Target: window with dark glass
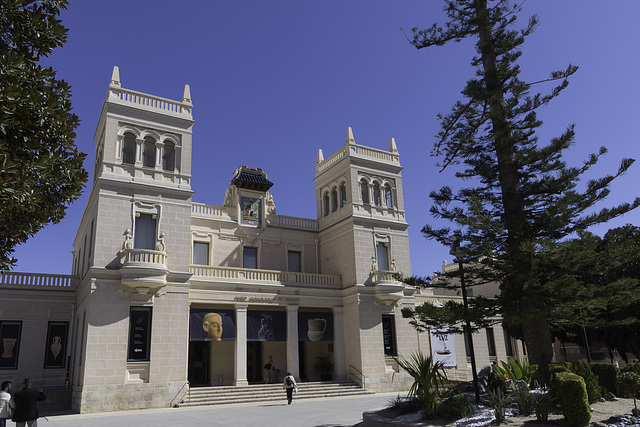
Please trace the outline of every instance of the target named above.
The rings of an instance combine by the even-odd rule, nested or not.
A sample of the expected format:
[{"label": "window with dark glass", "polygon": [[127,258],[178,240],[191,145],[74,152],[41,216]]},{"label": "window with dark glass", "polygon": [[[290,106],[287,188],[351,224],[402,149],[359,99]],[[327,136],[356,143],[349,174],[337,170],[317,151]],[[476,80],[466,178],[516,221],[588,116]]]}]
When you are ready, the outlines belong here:
[{"label": "window with dark glass", "polygon": [[340,207],[342,207],[346,206],[346,197],[347,199],[346,192],[346,186],[343,182],[340,187],[340,199],[341,199],[340,203]]},{"label": "window with dark glass", "polygon": [[301,252],[295,251],[288,251],[288,270],[291,272],[301,272]]},{"label": "window with dark glass", "polygon": [[147,249],[154,250],[156,243],[156,219],[150,214],[140,214],[135,221],[135,225],[134,248],[139,249]]},{"label": "window with dark glass", "polygon": [[487,341],[488,347],[489,356],[492,357],[496,357],[497,355],[495,341],[494,332],[493,328],[486,328]]},{"label": "window with dark glass", "polygon": [[193,242],[193,264],[200,265],[209,265],[209,244],[201,242]]},{"label": "window with dark glass", "polygon": [[136,141],[136,137],[131,133],[125,133],[124,136],[123,141],[122,158],[122,162],[128,164],[134,164],[135,162]]},{"label": "window with dark glass", "polygon": [[162,156],[163,170],[168,171],[174,171],[175,167],[175,146],[172,141],[166,140],[164,143],[163,154]]},{"label": "window with dark glass", "polygon": [[127,358],[129,362],[141,362],[150,360],[150,348],[152,311],[152,307],[130,307],[130,314],[129,342],[128,351],[128,356]]},{"label": "window with dark glass", "polygon": [[258,269],[257,262],[257,248],[253,247],[244,247],[243,252],[243,267],[250,269]]},{"label": "window with dark glass", "polygon": [[385,188],[385,202],[388,208],[392,208],[393,206],[393,196],[392,189],[390,185],[386,185]]},{"label": "window with dark glass", "polygon": [[373,188],[373,192],[374,202],[375,206],[380,206],[382,205],[381,198],[381,192],[380,185],[377,183],[375,183]]},{"label": "window with dark glass", "polygon": [[376,246],[377,264],[378,270],[385,271],[389,270],[388,253],[388,248],[386,244],[378,242]]},{"label": "window with dark glass", "polygon": [[332,191],[332,196],[331,194],[332,202],[332,211],[334,212],[337,210],[338,206],[338,197],[337,190],[335,187]]},{"label": "window with dark glass", "polygon": [[393,315],[382,315],[383,340],[384,350],[385,356],[397,356],[396,341],[395,324],[395,320]]},{"label": "window with dark glass", "polygon": [[330,199],[328,191],[327,193],[326,191],[323,198],[324,210],[324,214],[325,216],[329,215],[330,211]]},{"label": "window with dark glass", "polygon": [[507,331],[503,329],[504,338],[506,351],[506,355],[510,357],[513,357],[514,355],[512,338],[508,333]]},{"label": "window with dark glass", "polygon": [[369,204],[369,189],[367,181],[363,179],[360,184],[361,190],[361,195],[363,204]]},{"label": "window with dark glass", "polygon": [[152,168],[155,167],[156,144],[154,139],[150,137],[145,137],[143,145],[143,166]]},{"label": "window with dark glass", "polygon": [[463,332],[464,341],[466,357],[470,358],[471,356],[471,348],[469,340],[469,334],[465,332]]}]

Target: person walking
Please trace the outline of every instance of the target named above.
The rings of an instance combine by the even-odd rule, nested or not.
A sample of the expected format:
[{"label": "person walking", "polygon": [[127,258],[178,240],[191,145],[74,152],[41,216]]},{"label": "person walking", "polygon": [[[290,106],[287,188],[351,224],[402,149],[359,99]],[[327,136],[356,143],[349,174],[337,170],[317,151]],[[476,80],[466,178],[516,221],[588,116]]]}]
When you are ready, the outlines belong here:
[{"label": "person walking", "polygon": [[297,385],[295,379],[292,375],[291,372],[287,372],[283,382],[283,387],[286,391],[287,398],[288,402],[288,404],[292,404],[293,391],[297,392]]},{"label": "person walking", "polygon": [[274,378],[275,368],[273,362],[272,356],[269,356],[268,362],[264,365],[264,368],[267,372],[268,379],[268,383],[270,384],[274,383]]},{"label": "person walking", "polygon": [[15,406],[10,394],[11,388],[11,381],[5,381],[1,384],[0,399],[0,427],[6,427],[6,420],[11,418],[12,410]]},{"label": "person walking", "polygon": [[15,393],[13,399],[15,404],[15,408],[12,420],[16,423],[16,427],[25,427],[26,424],[29,427],[37,427],[38,411],[38,401],[42,401],[46,399],[46,397],[42,391],[36,391],[31,388],[32,382],[30,378],[25,378],[22,385],[23,389]]}]

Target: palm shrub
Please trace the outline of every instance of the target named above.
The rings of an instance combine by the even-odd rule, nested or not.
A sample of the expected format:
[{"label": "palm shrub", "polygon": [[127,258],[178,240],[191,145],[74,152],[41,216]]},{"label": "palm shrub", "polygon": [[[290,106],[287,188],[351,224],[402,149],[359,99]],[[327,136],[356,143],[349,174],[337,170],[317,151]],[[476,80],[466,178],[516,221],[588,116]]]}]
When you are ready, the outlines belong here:
[{"label": "palm shrub", "polygon": [[444,365],[441,361],[434,362],[432,356],[426,356],[420,351],[412,354],[409,359],[399,356],[395,358],[400,367],[412,377],[414,381],[409,391],[409,396],[416,396],[420,397],[425,396],[432,390],[436,392],[441,388],[450,384],[446,372]]},{"label": "palm shrub", "polygon": [[530,403],[530,394],[529,389],[527,383],[523,380],[512,382],[511,389],[515,398],[519,414],[522,415],[527,415],[531,412]]},{"label": "palm shrub", "polygon": [[504,422],[506,419],[506,409],[509,402],[509,397],[503,393],[503,391],[498,387],[497,389],[489,391],[487,399],[490,407],[494,408],[494,414],[497,424]]},{"label": "palm shrub", "polygon": [[508,381],[514,382],[519,381],[524,381],[528,387],[530,385],[534,374],[538,370],[538,365],[530,365],[527,358],[522,359],[508,359],[508,362],[501,361],[501,366],[494,366],[494,369],[503,377]]},{"label": "palm shrub", "polygon": [[468,397],[468,396],[463,393],[456,393],[443,401],[439,411],[439,415],[444,418],[451,419],[456,419],[467,418],[475,413],[474,405]]}]

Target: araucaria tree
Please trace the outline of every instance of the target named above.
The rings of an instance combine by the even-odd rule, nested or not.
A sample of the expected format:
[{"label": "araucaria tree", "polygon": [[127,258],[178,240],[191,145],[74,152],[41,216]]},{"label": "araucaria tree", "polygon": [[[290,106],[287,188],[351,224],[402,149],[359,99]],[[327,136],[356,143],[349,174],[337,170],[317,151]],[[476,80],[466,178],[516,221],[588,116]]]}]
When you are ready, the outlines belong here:
[{"label": "araucaria tree", "polygon": [[49,223],[57,223],[64,217],[67,205],[79,197],[89,174],[83,168],[84,153],[79,152],[74,142],[75,130],[79,123],[78,117],[71,112],[70,87],[65,81],[57,79],[55,70],[38,65],[39,60],[50,55],[54,48],[66,43],[67,31],[58,18],[61,9],[66,8],[67,0],[0,0],[0,273],[15,264],[12,254],[16,245],[21,244]]},{"label": "araucaria tree", "polygon": [[[505,0],[445,0],[444,10],[449,19],[443,27],[435,25],[425,30],[413,29],[412,44],[419,49],[469,38],[476,38],[476,54],[470,62],[476,69],[476,77],[468,81],[462,92],[464,99],[456,103],[450,113],[441,117],[441,127],[433,154],[442,158],[440,166],[444,169],[458,164],[455,176],[473,184],[456,192],[448,186],[431,193],[433,216],[454,222],[454,227],[437,229],[427,225],[422,230],[425,236],[448,244],[454,231],[462,234],[467,259],[481,260],[485,272],[500,283],[500,296],[495,300],[504,324],[513,335],[523,338],[527,346],[530,363],[540,365],[540,379],[552,357],[552,337],[548,320],[551,312],[534,262],[537,250],[547,242],[558,241],[574,233],[622,214],[640,205],[640,199],[610,209],[594,210],[594,205],[608,195],[610,183],[632,165],[633,159],[623,159],[617,173],[586,182],[579,190],[580,179],[607,150],[603,147],[577,167],[568,166],[562,159],[563,152],[574,143],[574,128],[570,125],[563,134],[546,143],[538,142],[535,131],[541,125],[535,111],[556,97],[568,84],[568,77],[578,70],[570,64],[564,71],[552,72],[549,78],[536,82],[526,82],[519,79],[520,69],[517,63],[525,39],[537,26],[537,17],[533,16],[522,30],[514,28],[520,7]],[[537,93],[532,89],[547,82],[554,84],[547,94]],[[418,323],[429,326],[430,318],[407,312]]]}]

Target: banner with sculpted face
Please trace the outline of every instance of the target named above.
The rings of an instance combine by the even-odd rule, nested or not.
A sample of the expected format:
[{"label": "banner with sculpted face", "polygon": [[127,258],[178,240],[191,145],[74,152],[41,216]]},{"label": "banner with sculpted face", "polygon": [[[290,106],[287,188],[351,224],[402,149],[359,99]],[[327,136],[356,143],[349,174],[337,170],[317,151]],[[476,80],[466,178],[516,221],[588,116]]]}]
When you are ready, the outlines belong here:
[{"label": "banner with sculpted face", "polygon": [[457,365],[456,360],[454,334],[451,334],[447,328],[435,329],[437,328],[430,328],[430,332],[432,356],[434,362],[442,362],[445,367],[454,367]]},{"label": "banner with sculpted face", "polygon": [[190,314],[190,341],[235,341],[236,337],[235,316],[234,310],[224,309],[191,309]]}]

